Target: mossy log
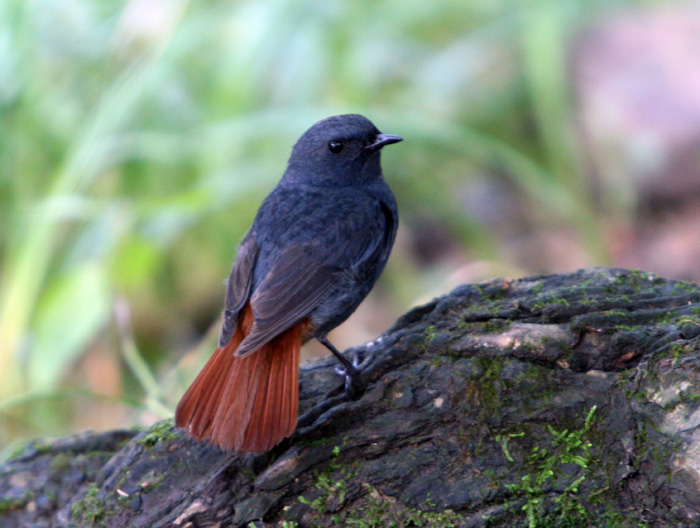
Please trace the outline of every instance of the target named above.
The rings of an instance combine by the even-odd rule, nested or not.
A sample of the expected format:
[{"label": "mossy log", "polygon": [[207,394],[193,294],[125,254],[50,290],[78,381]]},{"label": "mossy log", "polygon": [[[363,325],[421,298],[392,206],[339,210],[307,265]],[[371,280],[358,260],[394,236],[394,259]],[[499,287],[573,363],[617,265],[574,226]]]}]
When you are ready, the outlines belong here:
[{"label": "mossy log", "polygon": [[312,423],[301,424],[294,436],[264,456],[237,456],[191,440],[165,420],[148,430],[84,434],[51,442],[34,442],[0,469],[0,527],[91,526],[120,527],[339,526],[572,527],[688,527],[700,525],[700,290],[695,283],[667,280],[637,271],[596,268],[568,274],[493,281],[462,287],[406,314],[386,334],[359,349],[373,352],[374,360],[365,372],[367,389],[356,401],[345,400],[332,357],[301,367],[301,412],[328,398],[333,404]]}]

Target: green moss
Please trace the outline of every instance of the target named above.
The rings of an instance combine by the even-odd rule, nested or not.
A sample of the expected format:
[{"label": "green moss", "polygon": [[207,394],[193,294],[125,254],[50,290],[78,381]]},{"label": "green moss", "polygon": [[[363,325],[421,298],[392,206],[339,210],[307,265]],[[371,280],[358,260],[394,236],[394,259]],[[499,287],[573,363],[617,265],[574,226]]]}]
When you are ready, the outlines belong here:
[{"label": "green moss", "polygon": [[[550,294],[546,294],[548,295],[538,296],[537,300],[532,304],[531,309],[531,313],[541,313],[546,306],[552,308],[555,306],[560,305],[562,309],[570,307],[568,300],[562,297],[560,297]],[[545,319],[542,320],[545,322]]]},{"label": "green moss", "polygon": [[58,453],[51,461],[50,465],[50,469],[52,473],[57,474],[63,473],[69,466],[71,461],[71,457],[66,453]]},{"label": "green moss", "polygon": [[333,449],[331,461],[327,467],[318,475],[314,484],[316,498],[310,499],[302,495],[298,497],[299,501],[313,510],[317,517],[324,513],[332,501],[340,505],[345,502],[346,492],[346,483],[355,475],[357,470],[355,465],[351,468],[342,468],[338,462],[337,459],[340,454],[340,447],[336,445]]},{"label": "green moss", "polygon": [[173,419],[168,419],[155,424],[149,429],[148,434],[137,442],[148,448],[150,448],[160,441],[167,442],[173,439],[178,435],[174,427]]},{"label": "green moss", "polygon": [[[589,466],[592,460],[591,449],[593,445],[590,439],[593,420],[596,410],[596,405],[590,409],[581,428],[572,432],[567,429],[559,431],[548,425],[551,442],[547,447],[534,446],[524,460],[530,471],[520,479],[518,483],[506,485],[507,489],[526,500],[522,509],[526,514],[528,528],[538,528],[542,527],[563,528],[589,525],[589,516],[578,495],[580,487],[587,477]],[[555,510],[554,514],[545,510],[545,503],[547,496],[545,490],[562,472],[564,467],[572,464],[579,466],[581,474],[553,499]],[[504,448],[506,459],[513,460],[508,450]],[[509,434],[507,440],[525,435]]]},{"label": "green moss", "polygon": [[105,508],[104,501],[99,498],[99,487],[93,482],[88,488],[83,498],[73,503],[71,510],[71,520],[80,523],[76,526],[85,526],[96,527],[105,526]]},{"label": "green moss", "polygon": [[448,357],[437,355],[430,357],[429,361],[432,368],[437,370],[445,365],[450,361],[454,361],[462,358],[458,355],[452,352],[448,351]]},{"label": "green moss", "polygon": [[423,333],[424,339],[422,346],[424,352],[427,352],[430,347],[431,341],[435,338],[437,334],[437,330],[434,325],[430,325],[425,329]]},{"label": "green moss", "polygon": [[468,405],[472,406],[477,401],[480,415],[484,418],[493,414],[493,409],[501,405],[501,383],[500,376],[504,367],[504,362],[499,358],[489,358],[484,356],[480,356],[474,359],[480,371],[480,375],[471,379],[467,387],[466,398]]},{"label": "green moss", "polygon": [[539,281],[531,290],[531,294],[538,294],[542,292],[544,288],[544,283],[543,281]]},{"label": "green moss", "polygon": [[30,502],[31,498],[31,494],[27,493],[25,497],[13,499],[0,500],[0,515],[4,515],[8,513],[13,510],[22,509]]},{"label": "green moss", "polygon": [[[651,274],[638,270],[630,269],[617,274],[616,277],[616,285],[628,287],[635,293],[639,293],[643,288],[647,288],[650,283],[655,284],[659,284],[663,282],[663,280]],[[614,291],[618,289],[613,287]]]},{"label": "green moss", "polygon": [[676,294],[681,294],[694,292],[698,292],[698,284],[688,281],[679,281],[674,284],[672,291]]},{"label": "green moss", "polygon": [[25,506],[25,502],[21,499],[10,499],[6,500],[0,500],[0,515],[8,514],[11,510],[23,508]]},{"label": "green moss", "polygon": [[489,283],[487,284],[478,285],[477,289],[484,303],[485,302],[496,302],[502,300],[507,297],[507,296],[510,291],[509,284],[500,283],[500,284]]},{"label": "green moss", "polygon": [[632,369],[629,369],[618,372],[616,384],[618,387],[628,400],[634,400],[640,403],[647,403],[648,401],[646,394],[638,389],[638,383],[635,381],[636,371]]},{"label": "green moss", "polygon": [[695,326],[696,327],[700,327],[700,322],[699,318],[695,317],[686,317],[688,316],[680,318],[676,321],[674,321],[677,326],[679,327],[687,325]]},{"label": "green moss", "polygon": [[612,310],[608,310],[602,313],[606,316],[624,318],[628,317],[630,315],[629,312],[621,310],[613,309]]},{"label": "green moss", "polygon": [[484,333],[488,334],[497,333],[501,333],[511,327],[514,323],[513,321],[509,321],[502,319],[494,318],[480,325],[480,330]]},{"label": "green moss", "polygon": [[507,461],[513,463],[514,461],[509,449],[508,446],[509,441],[514,438],[521,438],[526,434],[523,432],[514,433],[500,434],[496,435],[495,439],[500,445],[503,453]]}]

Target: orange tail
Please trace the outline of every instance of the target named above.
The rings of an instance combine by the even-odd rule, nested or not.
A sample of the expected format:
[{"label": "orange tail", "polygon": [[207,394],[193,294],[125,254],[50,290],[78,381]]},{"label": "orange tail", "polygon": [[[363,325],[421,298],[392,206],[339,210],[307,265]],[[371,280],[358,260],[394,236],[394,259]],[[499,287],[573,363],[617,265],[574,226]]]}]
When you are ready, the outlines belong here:
[{"label": "orange tail", "polygon": [[230,342],[224,347],[217,349],[179,402],[175,416],[176,424],[198,440],[207,439],[224,449],[231,449],[241,452],[261,453],[268,450],[293,432],[296,426],[298,411],[298,375],[299,353],[306,324],[306,320],[289,329],[255,352],[242,358],[236,357],[234,353],[252,326],[253,318],[251,307],[247,303],[239,316],[239,324]]}]

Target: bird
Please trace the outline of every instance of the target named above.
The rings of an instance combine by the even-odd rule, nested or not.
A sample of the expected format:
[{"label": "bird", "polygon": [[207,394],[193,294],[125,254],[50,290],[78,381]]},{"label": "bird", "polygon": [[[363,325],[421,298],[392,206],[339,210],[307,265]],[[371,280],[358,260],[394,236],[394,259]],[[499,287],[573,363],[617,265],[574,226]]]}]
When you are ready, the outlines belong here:
[{"label": "bird", "polygon": [[329,117],[314,124],[296,141],[281,180],[263,201],[249,230],[241,242],[226,286],[223,319],[217,348],[180,400],[175,413],[175,424],[197,440],[206,440],[226,451],[264,454],[294,432],[298,417],[299,381],[299,358],[301,345],[314,338],[328,348],[343,364],[345,374],[351,378],[359,375],[358,369],[331,344],[327,334],[351,315],[373,287],[384,268],[393,245],[398,224],[398,210],[394,195],[381,173],[380,154],[383,147],[404,140],[400,136],[381,133],[369,119],[356,113]]}]

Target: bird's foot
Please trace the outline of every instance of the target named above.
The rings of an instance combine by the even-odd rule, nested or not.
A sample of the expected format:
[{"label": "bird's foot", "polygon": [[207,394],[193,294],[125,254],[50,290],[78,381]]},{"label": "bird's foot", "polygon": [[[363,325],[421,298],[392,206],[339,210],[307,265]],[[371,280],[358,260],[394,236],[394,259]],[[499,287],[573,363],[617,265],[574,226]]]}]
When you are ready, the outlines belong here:
[{"label": "bird's foot", "polygon": [[[352,351],[352,361],[349,363],[352,367],[351,372],[359,373],[371,364],[374,358],[374,353],[370,350],[359,348]],[[345,365],[341,366],[337,366],[335,370],[338,375],[343,376],[348,375]]]},{"label": "bird's foot", "polygon": [[352,400],[358,400],[365,391],[368,384],[362,372],[374,361],[376,355],[374,350],[369,346],[355,349],[351,353],[352,360],[350,360],[325,339],[319,339],[336,357],[341,364],[335,367],[335,373],[345,378],[344,389],[341,393],[337,389],[330,392],[318,403],[299,417],[297,434],[306,435],[310,434],[332,417],[347,411],[346,406],[351,404]]},{"label": "bird's foot", "polygon": [[356,349],[353,353],[353,357],[352,361],[340,352],[325,337],[317,339],[332,352],[341,363],[334,371],[345,378],[345,392],[348,398],[353,399],[359,398],[366,388],[367,382],[363,379],[362,372],[371,362],[373,358],[373,354],[369,351]]},{"label": "bird's foot", "polygon": [[339,365],[335,368],[335,372],[340,376],[345,377],[345,392],[351,399],[355,399],[363,393],[367,384],[363,377],[362,372],[372,361],[374,356],[371,351],[364,349],[357,349],[352,352],[352,361],[348,361],[344,356],[342,356],[345,361],[341,361],[341,365]]}]

